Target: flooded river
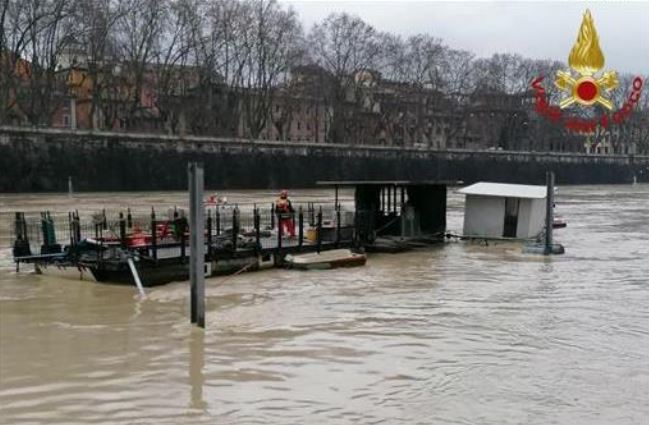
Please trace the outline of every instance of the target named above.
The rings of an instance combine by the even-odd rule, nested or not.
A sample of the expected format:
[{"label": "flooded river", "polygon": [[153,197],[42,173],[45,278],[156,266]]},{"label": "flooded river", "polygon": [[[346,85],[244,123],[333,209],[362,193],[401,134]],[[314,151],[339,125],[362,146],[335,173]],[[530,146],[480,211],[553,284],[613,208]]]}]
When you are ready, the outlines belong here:
[{"label": "flooded river", "polygon": [[[370,256],[367,267],[345,270],[303,272],[276,270],[207,280],[207,324],[204,332],[189,325],[188,283],[176,283],[149,290],[147,300],[138,300],[134,288],[87,283],[14,272],[6,240],[0,254],[0,424],[38,424],[113,423],[134,424],[564,424],[646,424],[649,413],[649,185],[561,187],[556,210],[569,224],[554,235],[566,248],[566,255],[549,258],[522,255],[517,244],[482,245],[450,242],[440,247],[403,254]],[[0,195],[1,211],[82,208],[184,203],[185,193],[158,193],[67,196],[41,195]],[[449,229],[460,233],[462,223],[462,197],[449,192]],[[232,199],[271,202],[270,192],[227,194]],[[329,195],[324,192],[293,193],[293,198],[315,200]]]}]

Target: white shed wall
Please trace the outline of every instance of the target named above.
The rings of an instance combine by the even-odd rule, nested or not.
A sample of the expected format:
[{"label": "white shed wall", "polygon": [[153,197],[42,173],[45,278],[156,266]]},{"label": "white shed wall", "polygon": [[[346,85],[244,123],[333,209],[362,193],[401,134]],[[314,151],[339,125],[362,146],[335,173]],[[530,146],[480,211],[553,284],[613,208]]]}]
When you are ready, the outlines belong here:
[{"label": "white shed wall", "polygon": [[546,215],[545,213],[546,203],[546,199],[530,199],[531,203],[531,212],[529,220],[528,232],[529,236],[527,237],[534,237],[540,233],[544,229],[545,223],[545,219]]},{"label": "white shed wall", "polygon": [[504,226],[504,220],[505,198],[470,195],[466,195],[463,235],[471,236],[502,237]]},{"label": "white shed wall", "polygon": [[528,238],[529,236],[530,226],[531,220],[530,220],[533,208],[532,199],[519,199],[519,208],[518,221],[516,235],[517,238]]}]

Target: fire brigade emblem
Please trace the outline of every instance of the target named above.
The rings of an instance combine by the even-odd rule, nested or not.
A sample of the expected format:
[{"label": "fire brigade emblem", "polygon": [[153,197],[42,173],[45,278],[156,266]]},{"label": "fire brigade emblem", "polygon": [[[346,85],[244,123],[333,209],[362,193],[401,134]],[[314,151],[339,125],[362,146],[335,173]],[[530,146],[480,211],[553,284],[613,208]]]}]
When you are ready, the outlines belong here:
[{"label": "fire brigade emblem", "polygon": [[556,87],[570,95],[562,100],[559,105],[562,110],[576,103],[585,106],[591,106],[597,103],[612,111],[614,105],[605,95],[619,85],[616,71],[607,71],[597,75],[604,67],[605,59],[599,44],[599,40],[590,11],[585,11],[577,39],[570,53],[568,60],[569,66],[578,74],[574,76],[571,70],[565,71],[558,71],[555,81]]}]

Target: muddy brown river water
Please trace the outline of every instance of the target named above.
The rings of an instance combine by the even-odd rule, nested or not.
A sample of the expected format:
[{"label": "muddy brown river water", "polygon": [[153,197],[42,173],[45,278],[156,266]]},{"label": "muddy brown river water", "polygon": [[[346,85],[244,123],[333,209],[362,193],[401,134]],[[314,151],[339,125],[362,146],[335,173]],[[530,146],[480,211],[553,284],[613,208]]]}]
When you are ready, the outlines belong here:
[{"label": "muddy brown river water", "polygon": [[[649,185],[560,187],[557,209],[569,225],[554,235],[566,248],[566,255],[550,258],[522,255],[519,245],[448,242],[442,246],[403,254],[370,256],[367,267],[345,270],[303,272],[276,270],[207,280],[207,324],[204,332],[189,325],[187,282],[150,289],[146,300],[137,299],[135,288],[72,281],[14,271],[5,228],[0,253],[0,424],[415,424],[617,424],[646,424],[649,414]],[[0,218],[15,209],[65,211],[72,205],[83,210],[184,203],[184,193],[118,194],[44,195],[0,195]],[[448,229],[461,232],[463,198],[449,191]],[[243,192],[227,194],[231,200],[271,202],[272,193]],[[293,192],[293,199],[316,200],[330,196],[326,191]]]}]

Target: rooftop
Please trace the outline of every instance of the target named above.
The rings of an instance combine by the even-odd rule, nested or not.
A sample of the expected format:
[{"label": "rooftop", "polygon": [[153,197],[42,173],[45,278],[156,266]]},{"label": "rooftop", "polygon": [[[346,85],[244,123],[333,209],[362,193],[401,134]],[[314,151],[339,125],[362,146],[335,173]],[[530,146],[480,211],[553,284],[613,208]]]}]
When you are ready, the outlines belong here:
[{"label": "rooftop", "polygon": [[407,180],[350,180],[346,181],[318,181],[315,183],[319,186],[331,186],[329,187],[338,186],[432,186],[441,185],[445,186],[461,184],[461,181],[449,180],[419,180],[415,181]]},{"label": "rooftop", "polygon": [[542,199],[546,197],[547,190],[546,186],[534,185],[508,184],[487,182],[479,182],[459,190],[457,192],[467,195],[491,196],[500,197],[525,198]]}]

